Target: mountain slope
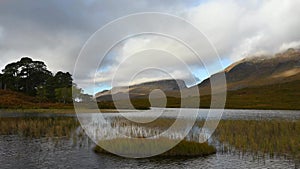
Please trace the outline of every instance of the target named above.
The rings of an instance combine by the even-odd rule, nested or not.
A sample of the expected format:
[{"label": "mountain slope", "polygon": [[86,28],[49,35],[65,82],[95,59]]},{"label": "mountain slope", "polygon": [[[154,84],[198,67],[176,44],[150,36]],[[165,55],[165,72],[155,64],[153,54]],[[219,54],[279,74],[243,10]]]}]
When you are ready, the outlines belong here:
[{"label": "mountain slope", "polygon": [[[300,103],[298,99],[300,95],[300,49],[290,49],[282,53],[277,54],[273,56],[263,56],[246,58],[231,65],[219,73],[213,75],[199,84],[190,88],[186,88],[183,81],[179,81],[182,85],[182,91],[184,96],[189,96],[184,99],[195,98],[196,94],[193,89],[198,87],[200,94],[201,107],[209,107],[211,99],[210,93],[211,93],[210,79],[217,77],[221,73],[225,73],[227,82],[227,90],[228,88],[226,108],[241,108],[274,109],[300,109]],[[160,84],[160,81],[131,86],[128,88],[132,100],[136,105],[151,106],[148,100],[148,96],[151,91],[158,88],[162,88],[167,97],[167,107],[180,107],[180,92],[178,86],[174,85],[175,81],[169,81],[163,81],[163,85]],[[97,101],[111,101],[111,91],[109,90],[98,93]],[[126,97],[122,97],[123,92],[118,92],[114,95],[119,95],[120,101]],[[121,87],[119,91],[125,90],[126,89]]]},{"label": "mountain slope", "polygon": [[[227,84],[227,90],[236,90],[244,88],[276,84],[279,83],[292,82],[290,81],[300,80],[300,50],[296,49],[290,49],[282,53],[279,53],[274,56],[266,56],[252,57],[244,59],[233,64],[226,68],[223,72],[225,73]],[[209,90],[210,86],[209,79],[211,78],[208,78],[198,85],[199,88],[203,90]],[[216,74],[211,76],[218,76]]]},{"label": "mountain slope", "polygon": [[171,96],[175,95],[177,96],[180,90],[180,89],[184,89],[187,88],[183,80],[161,80],[160,81],[148,82],[127,87],[115,87],[111,90],[107,90],[100,92],[95,95],[97,99],[97,101],[111,101],[112,99],[112,94],[114,98],[114,99],[118,100],[127,99],[127,94],[128,92],[131,99],[142,98],[148,98],[148,97],[152,90],[158,89],[164,92],[166,95]]}]

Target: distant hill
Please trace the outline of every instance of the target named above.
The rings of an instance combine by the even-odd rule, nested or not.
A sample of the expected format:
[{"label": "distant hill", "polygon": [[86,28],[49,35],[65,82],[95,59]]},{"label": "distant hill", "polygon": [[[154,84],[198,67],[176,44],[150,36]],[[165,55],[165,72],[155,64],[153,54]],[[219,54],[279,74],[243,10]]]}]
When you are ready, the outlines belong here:
[{"label": "distant hill", "polygon": [[125,93],[129,93],[131,99],[144,98],[148,98],[150,92],[154,90],[155,89],[159,89],[169,96],[178,95],[178,92],[180,92],[180,89],[185,89],[187,88],[183,80],[161,80],[160,81],[148,82],[134,85],[127,87],[116,87],[111,90],[107,90],[100,92],[95,95],[97,99],[97,101],[111,101],[112,99],[112,95],[114,95],[114,98],[118,100],[126,99],[127,94]]}]

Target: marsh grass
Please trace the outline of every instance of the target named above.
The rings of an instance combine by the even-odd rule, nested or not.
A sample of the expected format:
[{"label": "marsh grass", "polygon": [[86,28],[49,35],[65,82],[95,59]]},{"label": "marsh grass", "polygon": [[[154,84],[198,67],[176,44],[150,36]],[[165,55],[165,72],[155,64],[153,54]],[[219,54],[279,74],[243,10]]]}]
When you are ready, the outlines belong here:
[{"label": "marsh grass", "polygon": [[258,120],[260,121],[252,120],[222,120],[214,134],[214,136],[222,143],[224,148],[223,151],[230,151],[234,149],[242,153],[243,154],[249,152],[253,154],[266,154],[272,157],[275,156],[286,156],[294,158],[300,160],[300,121],[276,120]]},{"label": "marsh grass", "polygon": [[71,133],[79,126],[79,122],[75,119],[70,117],[24,117],[20,118],[14,117],[7,117],[3,118],[0,118],[0,134],[3,135],[17,135],[34,138],[49,137],[70,137]]},{"label": "marsh grass", "polygon": [[[201,143],[199,142],[200,138],[199,134],[191,132],[186,137],[183,133],[182,129],[185,129],[186,123],[190,120],[184,119],[178,119],[181,125],[177,126],[178,128],[173,132],[168,133],[168,135],[158,135],[166,130],[174,123],[175,119],[165,118],[159,118],[152,122],[148,123],[137,123],[126,119],[121,117],[111,119],[111,127],[117,129],[122,128],[117,133],[121,132],[122,134],[116,137],[102,138],[98,143],[99,146],[96,146],[95,151],[99,153],[107,153],[111,152],[125,156],[135,157],[153,155],[159,152],[167,147],[172,144],[177,145],[169,151],[159,155],[162,156],[204,156],[216,153],[216,150],[214,146],[208,144],[208,142]],[[204,122],[198,122],[197,125],[202,125]],[[182,141],[178,140],[183,137]],[[109,130],[112,132],[114,130]],[[132,139],[126,138],[128,137]]]},{"label": "marsh grass", "polygon": [[[129,120],[123,117],[114,117],[116,118],[112,118],[110,123],[112,128],[120,128],[123,130],[121,131],[117,131],[128,137],[139,138],[145,138],[154,137],[159,135],[168,130],[168,135],[169,139],[178,139],[185,138],[185,140],[190,141],[197,141],[205,139],[206,140],[205,136],[202,135],[200,136],[199,132],[204,124],[205,121],[201,120],[196,122],[192,119],[185,119],[177,118],[179,119],[169,118],[158,118],[148,123],[139,123],[132,121]],[[193,125],[191,131],[185,136],[184,132],[188,125]],[[148,118],[144,117],[139,117],[134,120],[141,118],[144,120]],[[176,125],[174,125],[174,124],[176,120]]]},{"label": "marsh grass", "polygon": [[[217,150],[227,153],[230,152],[237,152],[243,154],[247,154],[251,153],[254,156],[261,154],[267,155],[271,157],[284,156],[300,160],[300,120],[221,120],[218,127],[213,135],[212,139],[219,143],[221,148]],[[51,138],[58,137],[65,137],[73,139],[78,142],[82,137],[87,137],[82,129],[79,133],[78,131],[80,124],[76,118],[72,117],[0,117],[0,135],[17,135],[32,138],[38,138],[47,137]],[[111,127],[129,128],[129,134],[136,134],[135,137],[142,138],[152,137],[150,136],[157,134],[157,130],[162,131],[166,130],[174,123],[174,119],[164,118],[160,118],[150,123],[140,124],[127,121],[122,118],[116,118],[111,122]],[[166,155],[199,155],[213,152],[211,145],[197,143],[199,132],[190,132],[183,142],[177,145],[175,149],[170,150]],[[111,144],[117,148],[124,147],[127,149],[130,147],[129,140],[122,138],[106,139]],[[168,144],[173,141],[171,138],[158,138],[162,143],[159,144]],[[195,125],[196,129],[200,129],[203,125],[204,121],[198,121]],[[141,129],[142,133],[137,133],[134,129]],[[121,139],[118,144],[114,143],[119,139]],[[154,143],[152,147],[157,147]],[[147,132],[143,130],[147,128]],[[176,137],[172,139],[176,140]]]}]

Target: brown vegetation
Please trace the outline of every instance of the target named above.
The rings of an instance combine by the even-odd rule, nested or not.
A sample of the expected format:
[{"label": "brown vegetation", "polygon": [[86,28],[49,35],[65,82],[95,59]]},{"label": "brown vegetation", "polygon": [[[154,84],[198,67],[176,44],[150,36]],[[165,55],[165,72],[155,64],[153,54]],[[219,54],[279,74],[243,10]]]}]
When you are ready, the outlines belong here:
[{"label": "brown vegetation", "polygon": [[50,102],[40,102],[40,100],[38,98],[26,95],[22,93],[18,92],[11,91],[7,90],[0,90],[0,108],[5,109],[71,109],[73,108],[73,104],[54,103]]}]

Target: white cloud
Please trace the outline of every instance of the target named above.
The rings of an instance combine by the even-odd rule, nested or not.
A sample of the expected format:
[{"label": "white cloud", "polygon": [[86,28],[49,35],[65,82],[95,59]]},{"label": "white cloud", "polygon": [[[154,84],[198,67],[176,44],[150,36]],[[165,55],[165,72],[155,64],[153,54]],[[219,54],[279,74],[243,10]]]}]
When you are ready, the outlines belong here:
[{"label": "white cloud", "polygon": [[236,1],[212,0],[191,9],[188,15],[192,23],[193,23],[200,29],[207,34],[208,38],[212,40],[221,55],[230,57],[234,61],[238,60],[244,57],[249,56],[262,51],[271,53],[278,52],[279,47],[284,43],[288,43],[300,40],[300,20],[296,18],[300,15],[300,11],[296,9],[300,4],[300,0],[292,1],[282,1],[278,0],[260,1]]},{"label": "white cloud", "polygon": [[[262,1],[256,1],[212,0],[198,5],[187,10],[181,15],[193,24],[211,40],[217,49],[221,57],[229,59],[233,62],[249,56],[254,55],[274,53],[286,48],[298,46],[300,37],[300,20],[294,19],[300,16],[300,11],[295,8],[300,5],[300,1],[282,1],[278,0]],[[141,50],[146,48],[163,49],[167,51],[171,51],[174,55],[179,55],[181,59],[191,67],[196,65],[197,58],[187,51],[175,41],[170,40],[155,36],[147,36],[142,38],[140,37],[127,40],[124,45],[118,48],[120,54],[116,56],[115,64],[119,63],[127,57]],[[159,57],[151,57],[151,61],[155,62],[156,66],[173,67],[173,76],[180,78],[188,75],[183,70],[179,73],[179,68],[177,64],[171,60],[167,62],[161,62],[160,59],[163,60],[163,56]],[[122,76],[126,77],[140,66],[146,58],[139,60],[135,60],[135,62],[122,68]],[[102,76],[112,77],[111,73],[113,73],[116,68],[112,66],[109,73],[104,72]],[[207,60],[211,59],[213,53],[207,53],[202,59]],[[181,27],[177,28],[172,28],[176,31],[182,31]],[[193,38],[198,38],[191,35],[190,40],[193,41]],[[141,83],[141,79],[135,81]],[[153,73],[154,78],[157,75]],[[148,77],[149,79],[153,79],[153,77]],[[157,79],[162,78],[157,76]],[[174,73],[176,69],[177,74]]]},{"label": "white cloud", "polygon": [[[177,41],[163,36],[155,35],[145,35],[132,38],[115,47],[110,53],[115,53],[114,62],[104,61],[105,70],[100,68],[100,70],[95,80],[99,83],[101,82],[108,83],[114,78],[114,86],[119,86],[126,85],[129,83],[134,84],[154,80],[176,78],[185,80],[188,82],[192,83],[194,76],[192,75],[193,69],[190,65],[197,64],[197,56],[193,52]],[[109,67],[105,66],[108,62],[111,63]]]},{"label": "white cloud", "polygon": [[282,44],[279,49],[280,52],[284,51],[290,48],[299,48],[300,46],[300,41],[292,41],[294,42],[284,43]]}]

